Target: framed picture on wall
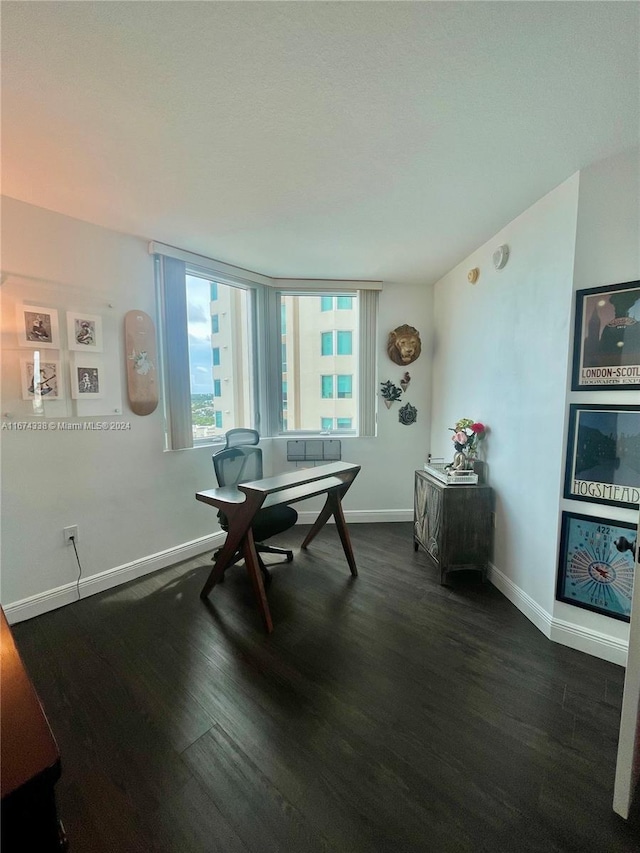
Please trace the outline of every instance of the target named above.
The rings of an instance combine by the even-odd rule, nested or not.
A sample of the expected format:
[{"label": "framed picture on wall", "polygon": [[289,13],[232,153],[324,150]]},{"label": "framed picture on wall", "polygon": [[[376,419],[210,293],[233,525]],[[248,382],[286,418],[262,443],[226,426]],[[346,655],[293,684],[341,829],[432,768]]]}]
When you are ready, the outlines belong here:
[{"label": "framed picture on wall", "polygon": [[71,360],[70,368],[71,374],[71,394],[73,399],[82,400],[98,399],[104,395],[104,368],[102,363],[90,357],[88,358],[80,354],[74,354]]},{"label": "framed picture on wall", "polygon": [[25,304],[16,305],[16,324],[19,346],[43,349],[59,349],[59,338],[58,313],[56,309]]},{"label": "framed picture on wall", "polygon": [[67,337],[69,351],[103,352],[102,321],[100,316],[85,313],[67,312]]},{"label": "framed picture on wall", "polygon": [[577,291],[572,382],[572,390],[640,390],[640,280],[626,283]]},{"label": "framed picture on wall", "polygon": [[630,618],[637,539],[637,529],[633,524],[567,512],[563,512],[556,596],[557,600],[621,620],[629,622]]},{"label": "framed picture on wall", "polygon": [[640,407],[631,405],[619,406],[600,406],[596,404],[571,404],[570,410],[564,492],[564,498],[636,509],[640,506]]},{"label": "framed picture on wall", "polygon": [[56,400],[62,399],[64,395],[60,372],[60,362],[56,359],[44,357],[40,358],[37,352],[34,358],[20,359],[22,399],[35,401]]}]

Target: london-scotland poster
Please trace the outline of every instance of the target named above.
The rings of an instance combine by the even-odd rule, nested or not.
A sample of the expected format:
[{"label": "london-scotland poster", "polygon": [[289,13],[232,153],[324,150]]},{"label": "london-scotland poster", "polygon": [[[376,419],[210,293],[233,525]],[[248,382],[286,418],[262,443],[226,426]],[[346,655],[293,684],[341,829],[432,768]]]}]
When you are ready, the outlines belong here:
[{"label": "london-scotland poster", "polygon": [[572,390],[625,390],[640,389],[640,281],[577,291],[572,384]]}]

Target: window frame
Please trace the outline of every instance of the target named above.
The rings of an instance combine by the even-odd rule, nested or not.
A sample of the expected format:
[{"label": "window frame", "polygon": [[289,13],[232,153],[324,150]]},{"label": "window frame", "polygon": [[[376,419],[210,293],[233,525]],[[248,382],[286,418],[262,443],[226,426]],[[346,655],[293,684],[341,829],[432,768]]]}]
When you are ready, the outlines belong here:
[{"label": "window frame", "polygon": [[165,262],[182,262],[181,279],[175,268],[171,272],[172,282],[186,307],[186,275],[197,276],[210,282],[212,302],[218,298],[217,285],[223,283],[249,292],[249,332],[252,343],[252,378],[253,426],[266,438],[272,438],[320,434],[317,430],[287,430],[282,396],[282,350],[281,295],[313,295],[333,299],[332,310],[337,310],[337,297],[358,298],[359,326],[356,373],[352,375],[352,399],[354,382],[358,395],[357,428],[346,432],[357,437],[375,436],[377,431],[376,406],[377,352],[376,348],[378,293],[382,288],[381,282],[281,279],[268,277],[156,242],[150,242],[149,253],[154,255],[158,298],[159,372],[163,389],[162,402],[165,414],[167,450],[216,445],[223,439],[194,439],[191,422],[190,385],[188,378],[188,349],[186,349],[187,369],[182,364],[174,371],[171,362],[176,347],[167,345],[169,338],[183,339],[180,358],[184,363],[187,333],[175,328],[175,316],[165,292],[167,276]]}]

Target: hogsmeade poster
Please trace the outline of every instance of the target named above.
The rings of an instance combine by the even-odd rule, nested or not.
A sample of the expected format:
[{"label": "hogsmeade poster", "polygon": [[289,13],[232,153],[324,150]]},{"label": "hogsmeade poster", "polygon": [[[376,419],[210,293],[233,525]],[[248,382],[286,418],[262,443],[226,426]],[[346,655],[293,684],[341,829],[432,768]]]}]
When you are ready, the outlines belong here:
[{"label": "hogsmeade poster", "polygon": [[640,281],[576,291],[576,317],[572,390],[640,390]]},{"label": "hogsmeade poster", "polygon": [[640,504],[640,409],[639,405],[601,406],[594,404],[572,404],[570,410],[564,497],[573,500],[581,500],[636,509]]}]

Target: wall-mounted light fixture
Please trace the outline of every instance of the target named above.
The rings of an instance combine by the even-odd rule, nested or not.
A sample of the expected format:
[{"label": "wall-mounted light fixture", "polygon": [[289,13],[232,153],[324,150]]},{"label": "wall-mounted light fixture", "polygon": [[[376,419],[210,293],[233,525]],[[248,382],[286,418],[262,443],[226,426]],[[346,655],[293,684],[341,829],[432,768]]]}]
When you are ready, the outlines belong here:
[{"label": "wall-mounted light fixture", "polygon": [[509,248],[507,244],[502,244],[493,254],[493,262],[496,270],[500,270],[504,268],[509,258]]},{"label": "wall-mounted light fixture", "polygon": [[468,273],[467,278],[470,284],[475,284],[479,277],[480,271],[478,267],[471,269]]}]

